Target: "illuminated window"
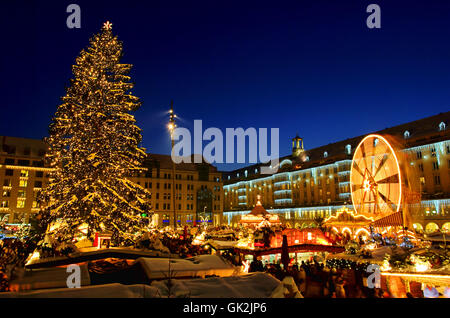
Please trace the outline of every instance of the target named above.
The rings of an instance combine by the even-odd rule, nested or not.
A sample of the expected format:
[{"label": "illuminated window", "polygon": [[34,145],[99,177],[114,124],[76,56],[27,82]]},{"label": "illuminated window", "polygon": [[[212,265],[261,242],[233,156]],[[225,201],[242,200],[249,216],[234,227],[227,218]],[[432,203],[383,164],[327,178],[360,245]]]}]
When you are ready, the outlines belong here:
[{"label": "illuminated window", "polygon": [[419,233],[423,233],[423,226],[419,223],[414,223],[413,226],[414,230]]},{"label": "illuminated window", "polygon": [[442,228],[442,232],[447,233],[449,233],[450,231],[450,222],[447,222],[443,224]]},{"label": "illuminated window", "polygon": [[20,180],[19,182],[19,186],[22,187],[27,187],[27,180]]},{"label": "illuminated window", "polygon": [[345,148],[346,148],[346,152],[349,156],[351,153],[351,145],[349,144],[347,144]]},{"label": "illuminated window", "polygon": [[21,198],[25,198],[26,196],[26,194],[24,190],[19,190],[18,193],[18,197]]},{"label": "illuminated window", "polygon": [[29,173],[27,170],[21,170],[20,175],[20,177],[28,177]]},{"label": "illuminated window", "polygon": [[423,187],[425,184],[425,178],[424,177],[420,177],[420,182]]},{"label": "illuminated window", "polygon": [[404,139],[408,139],[410,136],[410,132],[406,130],[404,133]]},{"label": "illuminated window", "polygon": [[4,190],[2,194],[3,197],[10,197],[11,192],[9,191],[11,190]]},{"label": "illuminated window", "polygon": [[1,203],[1,207],[4,208],[8,208],[9,206],[9,201],[2,201]]},{"label": "illuminated window", "polygon": [[325,159],[326,158],[328,157],[328,153],[326,150],[323,155]]},{"label": "illuminated window", "polygon": [[439,129],[440,131],[444,131],[446,128],[446,124],[443,122],[442,121],[439,125]]},{"label": "illuminated window", "polygon": [[425,228],[425,232],[429,234],[436,232],[439,230],[439,226],[435,223],[433,222],[431,222],[427,224]]},{"label": "illuminated window", "polygon": [[431,155],[432,157],[436,157],[436,150],[437,149],[433,148],[431,150]]},{"label": "illuminated window", "polygon": [[25,200],[18,200],[17,202],[17,206],[15,207],[20,208],[24,208],[25,206]]}]

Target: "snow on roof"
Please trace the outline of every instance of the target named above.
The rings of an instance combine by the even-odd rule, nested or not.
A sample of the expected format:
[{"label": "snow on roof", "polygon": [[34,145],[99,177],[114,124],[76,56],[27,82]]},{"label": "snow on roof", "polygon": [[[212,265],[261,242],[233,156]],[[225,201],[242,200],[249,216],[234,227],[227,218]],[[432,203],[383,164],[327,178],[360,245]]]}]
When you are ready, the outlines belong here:
[{"label": "snow on roof", "polygon": [[216,250],[221,249],[225,249],[234,248],[239,241],[229,241],[213,240],[209,240],[204,244],[209,244],[215,248]]},{"label": "snow on roof", "polygon": [[144,284],[132,285],[124,285],[116,283],[110,284],[89,286],[78,288],[63,288],[42,290],[38,290],[18,292],[8,292],[0,293],[0,298],[149,298],[160,297],[157,289],[153,287]]},{"label": "snow on roof", "polygon": [[[219,256],[215,255],[201,255],[190,258],[182,259],[170,259],[170,270],[172,273],[172,277],[203,277],[213,275],[224,277],[225,276],[230,276],[239,271],[239,268],[232,265]],[[138,258],[136,262],[140,263],[146,274],[149,279],[163,279],[168,278],[169,266],[169,258]]]},{"label": "snow on roof", "polygon": [[[178,297],[203,298],[270,298],[272,294],[282,283],[269,274],[259,272],[245,275],[225,277],[214,277],[203,279],[198,279],[172,280],[171,295]],[[169,294],[167,286],[167,281],[154,281],[151,286],[157,288],[162,297],[167,297]]]},{"label": "snow on roof", "polygon": [[[35,270],[31,271],[25,271],[24,276],[18,279],[10,281],[10,287],[12,291],[17,291],[52,288],[67,288],[67,278],[72,272],[68,273],[66,268],[54,267],[52,268]],[[87,265],[85,264],[80,264],[80,282],[81,286],[90,285],[90,278]]]}]

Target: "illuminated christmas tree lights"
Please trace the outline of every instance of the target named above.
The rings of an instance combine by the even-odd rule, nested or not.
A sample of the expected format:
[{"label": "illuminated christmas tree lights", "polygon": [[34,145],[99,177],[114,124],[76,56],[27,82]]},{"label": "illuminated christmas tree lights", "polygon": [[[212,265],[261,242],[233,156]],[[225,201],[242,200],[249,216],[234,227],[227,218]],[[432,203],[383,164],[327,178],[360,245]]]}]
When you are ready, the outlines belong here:
[{"label": "illuminated christmas tree lights", "polygon": [[139,147],[142,138],[140,129],[131,113],[139,108],[141,104],[139,98],[130,93],[134,85],[128,75],[132,65],[119,63],[122,56],[122,44],[112,32],[112,23],[106,22],[100,32],[91,38],[89,47],[80,53],[73,68],[74,77],[57,110],[50,126],[50,136],[46,138],[49,148],[46,158],[52,169],[49,185],[40,197],[43,204],[40,215],[40,223],[54,225],[46,231],[65,240],[74,239],[78,227],[83,224],[88,224],[88,237],[92,238],[94,232],[112,232],[112,241],[116,244],[133,241],[134,234],[142,229],[146,220],[142,215],[151,216],[149,194],[144,188],[128,179],[142,172],[142,163],[146,156],[145,149]]}]

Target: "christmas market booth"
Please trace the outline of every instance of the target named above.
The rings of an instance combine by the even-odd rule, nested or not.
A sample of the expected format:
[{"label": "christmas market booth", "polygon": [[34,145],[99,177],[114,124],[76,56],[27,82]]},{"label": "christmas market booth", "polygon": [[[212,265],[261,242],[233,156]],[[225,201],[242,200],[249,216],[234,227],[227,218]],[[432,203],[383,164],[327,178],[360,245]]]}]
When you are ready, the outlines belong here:
[{"label": "christmas market booth", "polygon": [[271,214],[265,210],[260,201],[260,196],[258,195],[256,204],[252,211],[247,214],[242,216],[239,223],[245,226],[259,227],[277,225],[281,225],[281,221],[279,219],[278,215]]},{"label": "christmas market booth", "polygon": [[[242,259],[260,259],[265,263],[277,263],[281,261],[281,255],[284,250],[288,252],[291,262],[300,262],[309,259],[323,259],[327,253],[339,253],[344,251],[344,247],[333,245],[330,239],[326,237],[324,233],[319,229],[315,228],[305,229],[295,229],[291,228],[283,229],[278,229],[262,228],[257,230],[251,235],[239,241],[236,245],[235,252],[240,254]],[[285,238],[285,244],[283,244],[283,238]]]}]

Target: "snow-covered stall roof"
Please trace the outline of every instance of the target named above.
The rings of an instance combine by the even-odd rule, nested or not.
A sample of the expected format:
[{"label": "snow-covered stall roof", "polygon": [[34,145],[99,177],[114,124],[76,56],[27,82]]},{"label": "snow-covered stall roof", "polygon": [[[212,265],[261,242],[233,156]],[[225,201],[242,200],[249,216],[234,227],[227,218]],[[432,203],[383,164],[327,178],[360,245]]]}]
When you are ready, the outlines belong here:
[{"label": "snow-covered stall roof", "polygon": [[15,292],[0,293],[0,298],[151,298],[160,297],[156,288],[144,284],[132,285],[124,285],[116,283],[110,284],[89,286],[78,288],[64,288]]},{"label": "snow-covered stall roof", "polygon": [[135,261],[141,265],[149,279],[164,279],[169,277],[169,260],[170,262],[170,270],[172,273],[172,277],[202,277],[215,275],[223,277],[232,275],[239,272],[239,268],[232,265],[219,256],[215,255],[201,255],[190,258],[182,259],[154,258],[140,258]]},{"label": "snow-covered stall roof", "polygon": [[[133,248],[113,247],[99,249],[95,247],[89,248],[81,248],[77,252],[69,254],[69,256],[62,256],[32,259],[26,264],[26,267],[31,269],[38,268],[56,266],[60,266],[100,259],[108,258],[137,259],[141,257],[169,257],[168,253],[157,250],[137,249]],[[180,256],[176,254],[171,254],[170,257],[176,258]]]},{"label": "snow-covered stall roof", "polygon": [[208,244],[212,246],[214,249],[219,250],[226,249],[230,249],[234,248],[239,241],[230,241],[212,240],[208,240],[204,245]]},{"label": "snow-covered stall roof", "polygon": [[[54,267],[54,268],[41,269],[30,271],[24,271],[23,276],[10,282],[10,286],[11,290],[15,291],[32,290],[39,289],[58,288],[62,288],[67,287],[67,278],[72,272],[67,273],[67,268]],[[90,285],[90,278],[87,265],[85,264],[80,264],[80,286]]]},{"label": "snow-covered stall roof", "polygon": [[[179,297],[202,298],[266,298],[271,297],[274,292],[281,285],[281,282],[269,274],[259,272],[246,275],[225,277],[214,277],[203,279],[172,280],[171,292],[171,296]],[[157,288],[161,296],[166,297],[170,295],[167,287],[167,281],[154,281],[151,286]]]}]

